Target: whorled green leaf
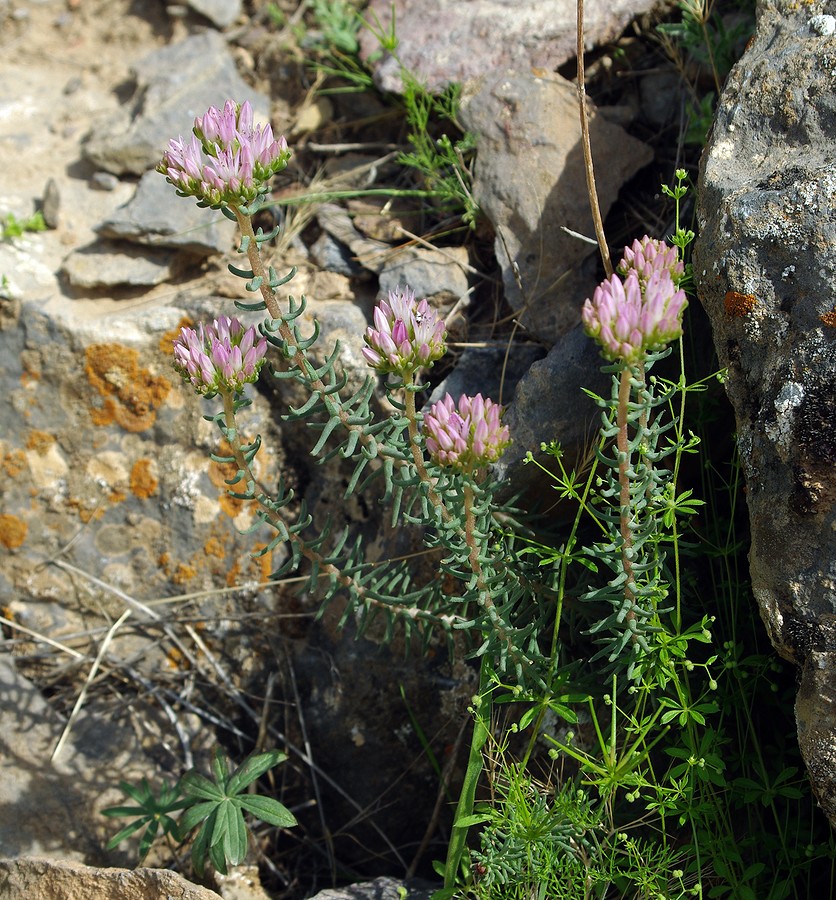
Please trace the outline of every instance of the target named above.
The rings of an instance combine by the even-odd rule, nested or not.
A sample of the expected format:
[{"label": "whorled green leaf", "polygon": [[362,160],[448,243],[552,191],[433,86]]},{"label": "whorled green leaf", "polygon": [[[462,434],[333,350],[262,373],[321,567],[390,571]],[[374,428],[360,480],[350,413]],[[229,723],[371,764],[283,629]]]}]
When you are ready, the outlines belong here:
[{"label": "whorled green leaf", "polygon": [[291,827],[297,824],[295,817],[284,805],[275,799],[259,795],[242,795],[235,800],[242,808],[268,824],[278,827]]},{"label": "whorled green leaf", "polygon": [[272,750],[264,753],[254,755],[245,760],[235,771],[229,779],[226,788],[227,796],[234,796],[250,785],[270,769],[287,759],[287,754],[277,750]]}]

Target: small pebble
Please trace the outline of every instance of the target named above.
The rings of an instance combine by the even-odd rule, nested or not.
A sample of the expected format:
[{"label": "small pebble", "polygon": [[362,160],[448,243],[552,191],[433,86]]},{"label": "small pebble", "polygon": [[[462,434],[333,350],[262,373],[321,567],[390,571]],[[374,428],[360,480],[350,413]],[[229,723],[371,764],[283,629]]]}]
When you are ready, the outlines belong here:
[{"label": "small pebble", "polygon": [[93,174],[90,180],[90,185],[92,189],[103,191],[112,191],[117,187],[119,180],[116,175],[109,172],[101,171]]},{"label": "small pebble", "polygon": [[49,229],[56,229],[59,223],[60,193],[57,183],[54,178],[49,178],[45,186],[42,199],[41,210],[44,221]]}]

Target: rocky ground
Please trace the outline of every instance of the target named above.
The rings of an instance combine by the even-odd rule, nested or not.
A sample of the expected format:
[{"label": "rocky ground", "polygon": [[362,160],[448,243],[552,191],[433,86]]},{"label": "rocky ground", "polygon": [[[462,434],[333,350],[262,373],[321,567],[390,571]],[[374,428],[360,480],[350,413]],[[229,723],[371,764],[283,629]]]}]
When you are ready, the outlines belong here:
[{"label": "rocky ground", "polygon": [[[349,380],[363,378],[358,343],[375,296],[405,280],[446,311],[455,362],[438,373],[448,389],[482,390],[507,402],[515,443],[501,474],[519,480],[523,452],[556,435],[568,446],[583,446],[589,422],[576,414],[578,390],[596,369],[595,352],[579,337],[579,308],[601,274],[594,248],[576,237],[592,233],[577,143],[573,3],[543,0],[524,15],[510,3],[473,2],[464,23],[443,3],[398,3],[401,61],[434,87],[465,81],[460,124],[478,135],[476,178],[470,189],[483,211],[474,231],[437,201],[367,192],[426,188],[429,182],[397,160],[411,146],[394,59],[373,60],[360,93],[328,93],[347,82],[327,74],[346,32],[332,4],[138,0],[0,0],[0,216],[10,217],[0,249],[0,346],[4,397],[0,450],[4,475],[0,538],[5,712],[0,731],[15,772],[1,787],[0,854],[44,853],[87,862],[130,864],[130,853],[104,854],[107,826],[97,812],[120,797],[113,787],[121,777],[175,775],[205,757],[215,740],[241,755],[265,740],[291,750],[283,790],[303,824],[292,835],[261,834],[256,861],[274,897],[297,898],[342,877],[406,871],[430,819],[439,786],[409,717],[416,712],[441,759],[457,751],[469,674],[438,657],[419,664],[394,650],[343,640],[335,614],[314,625],[315,603],[263,584],[280,557],[252,560],[248,512],[222,494],[224,472],[205,460],[216,439],[191,396],[172,378],[168,345],[179,324],[225,312],[240,293],[225,264],[237,261],[231,224],[180,199],[152,169],[169,138],[188,131],[193,117],[227,98],[245,99],[288,138],[294,161],[278,180],[265,225],[283,225],[270,259],[279,270],[299,266],[292,292],[306,295],[327,339],[341,339]],[[685,143],[690,97],[712,88],[712,76],[698,58],[664,52],[648,2],[587,3],[592,136],[610,244],[616,249],[637,235],[670,233],[671,209],[658,190],[679,165],[696,174],[698,144]],[[267,390],[257,396],[250,422],[272,449],[262,457],[264,478],[283,469],[310,506],[367,532],[383,554],[396,545],[362,501],[345,505],[339,467],[312,470],[306,463],[308,438],[277,422],[281,398]],[[728,19],[730,59],[743,48],[747,19],[738,12]],[[48,230],[11,234],[40,209]],[[695,316],[695,343],[709,353],[708,323]],[[419,871],[444,841],[433,831]],[[374,56],[375,44],[365,31],[360,52]],[[385,26],[388,2],[369,7]]]}]

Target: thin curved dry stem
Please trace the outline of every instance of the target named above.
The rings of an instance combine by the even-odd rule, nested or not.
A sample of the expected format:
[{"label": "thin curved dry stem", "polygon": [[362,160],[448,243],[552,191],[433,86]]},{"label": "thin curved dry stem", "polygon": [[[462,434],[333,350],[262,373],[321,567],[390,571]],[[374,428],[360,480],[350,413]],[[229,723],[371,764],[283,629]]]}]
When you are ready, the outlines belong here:
[{"label": "thin curved dry stem", "polygon": [[577,85],[582,145],[584,158],[587,188],[594,228],[603,265],[607,278],[613,274],[613,268],[605,235],[598,197],[593,164],[589,131],[589,121],[586,101],[584,55],[584,11],[583,0],[577,0]]}]

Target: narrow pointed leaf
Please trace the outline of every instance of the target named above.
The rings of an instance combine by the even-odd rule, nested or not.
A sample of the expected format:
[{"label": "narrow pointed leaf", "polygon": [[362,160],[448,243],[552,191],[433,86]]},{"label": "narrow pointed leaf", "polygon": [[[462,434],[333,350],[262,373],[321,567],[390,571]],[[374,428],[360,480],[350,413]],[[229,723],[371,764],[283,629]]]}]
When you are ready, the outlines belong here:
[{"label": "narrow pointed leaf", "polygon": [[271,768],[287,759],[287,755],[276,749],[265,753],[254,755],[246,760],[238,767],[229,780],[227,786],[227,796],[235,796],[252,783]]},{"label": "narrow pointed leaf", "polygon": [[295,817],[285,806],[275,799],[259,795],[243,795],[237,798],[238,804],[244,809],[266,823],[279,827],[291,827],[297,824]]}]

